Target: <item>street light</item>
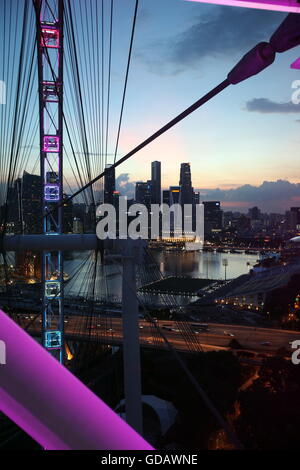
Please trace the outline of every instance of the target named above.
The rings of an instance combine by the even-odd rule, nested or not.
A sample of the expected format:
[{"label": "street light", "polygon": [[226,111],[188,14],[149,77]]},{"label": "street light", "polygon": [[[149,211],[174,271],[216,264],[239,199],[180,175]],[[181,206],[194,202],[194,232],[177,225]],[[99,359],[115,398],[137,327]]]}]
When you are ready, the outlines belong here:
[{"label": "street light", "polygon": [[223,259],[222,262],[223,267],[224,265],[225,275],[225,282],[226,280],[226,276],[228,263],[228,259]]}]

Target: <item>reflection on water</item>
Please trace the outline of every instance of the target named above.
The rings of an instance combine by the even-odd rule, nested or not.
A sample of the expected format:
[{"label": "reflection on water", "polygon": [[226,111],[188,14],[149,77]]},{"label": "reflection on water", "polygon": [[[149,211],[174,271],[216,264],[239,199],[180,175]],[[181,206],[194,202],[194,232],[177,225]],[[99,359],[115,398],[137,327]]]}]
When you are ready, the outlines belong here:
[{"label": "reflection on water", "polygon": [[199,278],[224,279],[225,272],[223,264],[222,265],[224,259],[228,260],[227,273],[227,279],[235,278],[242,274],[246,274],[256,261],[259,255],[232,254],[228,253],[204,252],[178,252],[174,253],[170,252],[158,252],[154,254],[154,256],[158,263],[161,271],[168,276],[172,275],[185,276],[189,276]]},{"label": "reflection on water", "polygon": [[[152,254],[160,270],[164,276],[189,276],[197,278],[224,279],[225,273],[225,269],[222,261],[226,258],[228,262],[226,279],[235,278],[242,274],[248,273],[251,268],[256,262],[258,255],[253,255],[207,252],[157,252],[153,251]],[[68,274],[77,273],[66,286],[66,295],[94,295],[99,298],[107,297],[113,300],[121,297],[122,273],[122,269],[119,264],[115,264],[100,265],[95,276],[93,255],[90,254],[90,260],[84,263],[83,260],[87,259],[87,255],[77,253],[74,259],[65,261],[65,270]],[[155,269],[151,265],[142,267],[143,279],[149,279],[143,283],[150,282],[152,273],[152,280],[157,279],[153,274]],[[189,299],[184,299],[177,297],[179,304],[186,303]],[[155,296],[153,302],[159,298]]]}]

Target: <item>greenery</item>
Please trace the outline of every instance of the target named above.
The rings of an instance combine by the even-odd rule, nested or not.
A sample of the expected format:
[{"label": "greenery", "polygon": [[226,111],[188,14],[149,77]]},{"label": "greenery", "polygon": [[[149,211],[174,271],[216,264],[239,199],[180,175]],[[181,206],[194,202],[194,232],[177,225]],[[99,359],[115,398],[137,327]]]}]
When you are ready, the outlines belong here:
[{"label": "greenery", "polygon": [[[172,355],[168,353],[156,355],[150,354],[143,355],[143,393],[156,395],[172,402],[178,411],[178,419],[175,425],[158,445],[163,446],[171,442],[175,443],[180,449],[208,449],[211,434],[219,429],[218,424]],[[189,369],[223,416],[233,412],[235,403],[242,380],[241,366],[238,361],[230,352],[224,351],[203,353],[192,355],[183,355]]]},{"label": "greenery", "polygon": [[259,373],[259,378],[246,390],[240,393],[240,415],[236,425],[239,436],[248,449],[269,450],[294,450],[299,449],[300,443],[300,409],[299,405],[300,389],[300,368],[294,365],[281,357],[275,357],[266,359],[266,360]]}]

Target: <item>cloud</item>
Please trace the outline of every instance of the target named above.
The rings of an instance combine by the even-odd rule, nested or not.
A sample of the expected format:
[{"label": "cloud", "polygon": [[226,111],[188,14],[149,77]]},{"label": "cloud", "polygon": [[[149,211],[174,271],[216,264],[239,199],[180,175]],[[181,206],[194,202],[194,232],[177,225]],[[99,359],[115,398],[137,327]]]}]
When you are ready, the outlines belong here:
[{"label": "cloud", "polygon": [[234,189],[224,190],[219,188],[215,189],[200,189],[201,199],[204,200],[218,200],[222,202],[224,209],[238,210],[242,210],[255,205],[259,206],[263,210],[267,212],[274,212],[281,213],[293,206],[300,204],[300,183],[291,183],[288,181],[282,180],[278,180],[274,182],[264,181],[260,186],[255,186],[247,184]]},{"label": "cloud", "polygon": [[247,48],[253,47],[258,42],[264,40],[268,40],[273,31],[280,23],[284,15],[273,12],[240,9],[227,7],[220,7],[217,14],[214,13],[210,16],[201,17],[198,21],[179,36],[175,42],[172,55],[175,62],[194,63],[205,57],[210,56],[223,55],[242,51],[246,52]]},{"label": "cloud", "polygon": [[[150,67],[154,66],[154,71],[160,71],[155,66],[159,61],[161,66],[166,70],[168,65],[172,65],[174,69],[177,73],[188,67],[194,67],[202,60],[208,57],[219,57],[238,54],[246,52],[257,43],[264,40],[268,41],[270,37],[286,15],[282,13],[260,10],[256,10],[242,9],[224,6],[219,6],[212,9],[205,9],[201,16],[183,32],[163,41],[158,41],[154,44],[150,45],[141,55]],[[155,58],[151,58],[151,49],[155,49]],[[161,50],[162,57],[157,56],[157,50]]]},{"label": "cloud", "polygon": [[246,103],[246,110],[250,112],[269,113],[300,113],[300,104],[296,105],[291,102],[281,103],[275,102],[269,99],[265,98],[254,98]]},{"label": "cloud", "polygon": [[130,177],[128,173],[121,173],[116,179],[116,190],[120,192],[122,196],[126,196],[129,198],[133,198],[135,195],[135,182],[130,181]]},{"label": "cloud", "polygon": [[[228,189],[224,188],[206,189],[194,189],[200,191],[201,201],[221,201],[222,206],[224,211],[234,211],[247,212],[248,208],[255,206],[266,212],[283,213],[291,207],[300,205],[300,183],[291,183],[288,181],[280,179],[276,181],[264,181],[261,185],[257,186],[248,184],[233,188]],[[122,195],[126,195],[129,199],[134,198],[135,192],[135,182],[131,181],[129,173],[122,173],[116,179],[116,187]]]}]

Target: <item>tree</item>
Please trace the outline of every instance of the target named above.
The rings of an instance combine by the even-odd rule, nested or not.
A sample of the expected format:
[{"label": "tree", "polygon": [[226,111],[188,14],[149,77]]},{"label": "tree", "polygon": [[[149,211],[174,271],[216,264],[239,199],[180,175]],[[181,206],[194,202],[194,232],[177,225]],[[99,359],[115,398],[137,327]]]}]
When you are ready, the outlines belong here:
[{"label": "tree", "polygon": [[300,368],[295,366],[290,362],[280,357],[267,358],[264,364],[261,368],[259,377],[247,390],[240,393],[240,416],[237,422],[237,428],[240,438],[247,448],[251,449],[266,450],[277,449],[281,450],[297,449],[300,445],[300,437],[299,433],[300,421],[299,396],[300,396]]},{"label": "tree", "polygon": [[[207,449],[210,436],[216,431],[220,429],[219,425],[177,363],[170,354],[161,354],[157,356],[152,356],[152,365],[150,354],[147,358],[147,372],[143,364],[143,393],[151,393],[172,402],[178,411],[178,419],[172,433],[173,439],[175,434],[177,446],[183,449]],[[227,351],[212,352],[189,355],[184,355],[184,359],[188,367],[219,411],[224,417],[233,411],[238,394],[238,390],[241,383],[241,368],[237,358]]]}]

